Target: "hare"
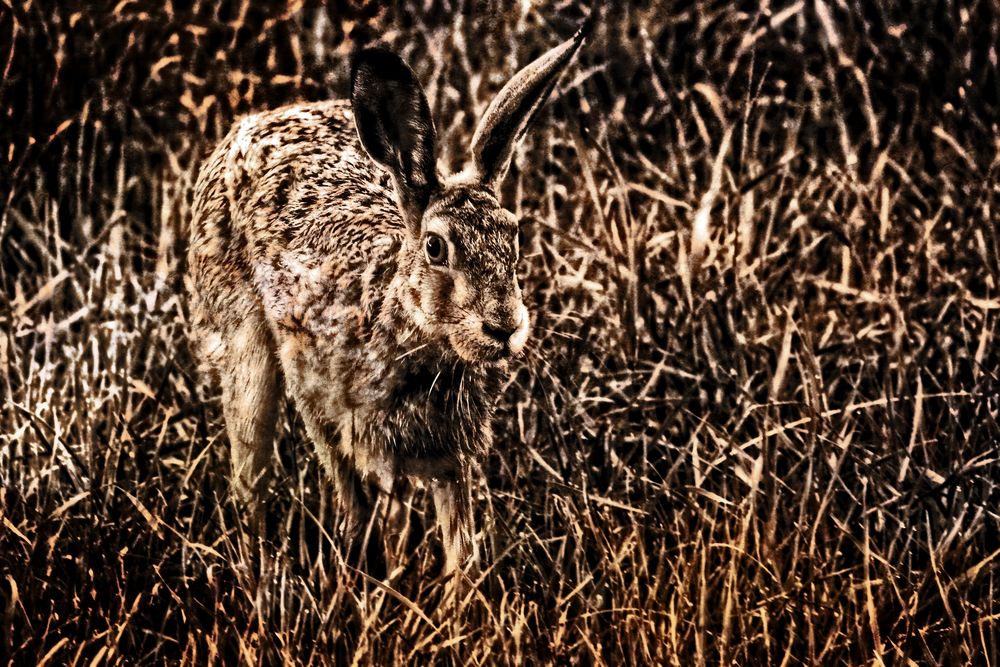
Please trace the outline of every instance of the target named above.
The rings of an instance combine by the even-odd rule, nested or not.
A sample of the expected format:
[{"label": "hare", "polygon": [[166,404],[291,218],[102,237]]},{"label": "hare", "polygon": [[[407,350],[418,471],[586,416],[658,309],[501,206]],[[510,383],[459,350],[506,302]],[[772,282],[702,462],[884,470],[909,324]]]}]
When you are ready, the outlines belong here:
[{"label": "hare", "polygon": [[418,479],[429,485],[443,536],[446,572],[453,573],[478,561],[470,488],[471,472],[491,445],[495,401],[508,374],[508,360],[523,352],[531,325],[516,276],[518,220],[499,204],[497,191],[517,145],[587,34],[586,26],[517,73],[494,98],[471,139],[471,168],[446,178],[436,170],[434,126],[425,94],[414,73],[398,56],[380,49],[361,50],[353,59],[350,100],[293,105],[245,118],[234,126],[205,162],[195,187],[187,276],[195,342],[204,363],[220,377],[224,418],[231,448],[232,485],[237,501],[259,512],[259,491],[270,462],[281,385],[293,401],[325,471],[332,480],[346,535],[352,544],[373,540],[373,511],[400,478]]}]

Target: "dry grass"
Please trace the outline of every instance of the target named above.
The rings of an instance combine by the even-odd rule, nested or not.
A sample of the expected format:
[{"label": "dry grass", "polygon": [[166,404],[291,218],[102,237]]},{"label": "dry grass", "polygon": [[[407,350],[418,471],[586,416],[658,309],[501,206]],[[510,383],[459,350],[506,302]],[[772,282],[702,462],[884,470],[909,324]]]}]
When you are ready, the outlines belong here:
[{"label": "dry grass", "polygon": [[[240,553],[239,513],[227,501],[227,454],[217,398],[194,373],[180,283],[183,232],[199,158],[240,112],[345,93],[346,57],[355,41],[381,37],[413,63],[428,88],[449,164],[459,163],[475,117],[516,67],[569,33],[584,11],[568,2],[539,1],[526,13],[487,2],[464,14],[437,0],[385,10],[344,1],[265,10],[241,2],[62,3],[1,0],[0,5],[0,202],[0,394],[0,654],[7,663],[386,664],[403,660],[463,664],[998,664],[998,405],[997,346],[1000,180],[1000,15],[994,3],[798,2],[648,2],[609,10],[509,177],[506,203],[528,222],[524,283],[536,321],[534,346],[505,393],[479,499],[493,569],[459,608],[442,607],[438,537],[415,530],[405,570],[384,585],[364,584],[339,564],[321,478],[293,410],[285,410],[273,541],[256,554]],[[412,500],[415,524],[429,524],[430,505],[419,491]]]}]

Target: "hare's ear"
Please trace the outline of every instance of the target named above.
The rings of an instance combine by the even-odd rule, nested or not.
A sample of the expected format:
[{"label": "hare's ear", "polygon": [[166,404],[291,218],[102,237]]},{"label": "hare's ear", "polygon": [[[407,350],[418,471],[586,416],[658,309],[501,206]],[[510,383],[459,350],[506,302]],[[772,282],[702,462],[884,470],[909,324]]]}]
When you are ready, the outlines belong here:
[{"label": "hare's ear", "polygon": [[592,27],[593,15],[583,25],[572,38],[555,47],[519,71],[501,90],[492,101],[480,122],[473,137],[471,149],[474,169],[479,182],[496,191],[506,173],[515,149],[548,97],[563,70],[580,46]]},{"label": "hare's ear", "polygon": [[431,196],[439,186],[435,166],[435,133],[427,100],[422,88],[412,70],[395,54],[379,49],[366,49],[355,55],[352,67],[351,97],[356,126],[361,143],[373,160],[387,169],[392,176],[405,220],[411,231],[418,232],[421,218]]}]

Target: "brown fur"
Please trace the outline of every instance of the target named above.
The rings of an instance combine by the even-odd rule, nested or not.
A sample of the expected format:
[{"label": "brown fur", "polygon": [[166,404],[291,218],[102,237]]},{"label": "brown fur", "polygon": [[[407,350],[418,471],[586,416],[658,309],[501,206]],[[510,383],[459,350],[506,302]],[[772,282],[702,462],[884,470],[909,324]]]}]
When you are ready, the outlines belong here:
[{"label": "brown fur", "polygon": [[[237,497],[251,504],[268,466],[273,439],[280,375],[333,482],[353,540],[366,529],[379,492],[388,493],[401,475],[422,479],[431,484],[446,545],[447,567],[452,571],[477,558],[469,484],[471,467],[491,447],[493,406],[507,372],[507,359],[522,349],[529,324],[515,276],[517,221],[498,204],[493,191],[518,140],[582,39],[582,32],[526,68],[504,89],[482,122],[472,148],[474,168],[469,173],[442,182],[433,167],[433,128],[422,91],[409,69],[389,53],[363,51],[355,68],[352,103],[341,101],[296,105],[249,117],[236,124],[206,161],[196,187],[189,253],[189,284],[196,340],[203,359],[220,377]],[[447,265],[434,266],[425,250],[429,234],[447,241]]]}]

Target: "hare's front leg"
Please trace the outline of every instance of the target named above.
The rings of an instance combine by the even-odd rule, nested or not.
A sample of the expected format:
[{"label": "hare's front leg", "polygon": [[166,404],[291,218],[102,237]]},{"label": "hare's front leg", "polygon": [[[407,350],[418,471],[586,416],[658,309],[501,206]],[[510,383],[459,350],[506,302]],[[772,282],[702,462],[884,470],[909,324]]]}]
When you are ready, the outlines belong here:
[{"label": "hare's front leg", "polygon": [[445,572],[450,575],[465,570],[470,566],[474,568],[478,565],[479,555],[475,535],[475,522],[472,515],[471,476],[467,471],[463,471],[454,478],[434,480],[432,489],[437,519],[442,531],[445,556]]},{"label": "hare's front leg", "polygon": [[[333,497],[340,515],[341,523],[339,530],[344,541],[346,562],[351,566],[360,568],[376,579],[384,578],[386,570],[385,556],[378,510],[379,490],[363,476],[348,453],[352,451],[350,414],[340,420],[340,425],[310,411],[306,399],[296,400],[307,432],[314,445],[318,458],[333,487]],[[292,381],[292,390],[299,388]]]}]

